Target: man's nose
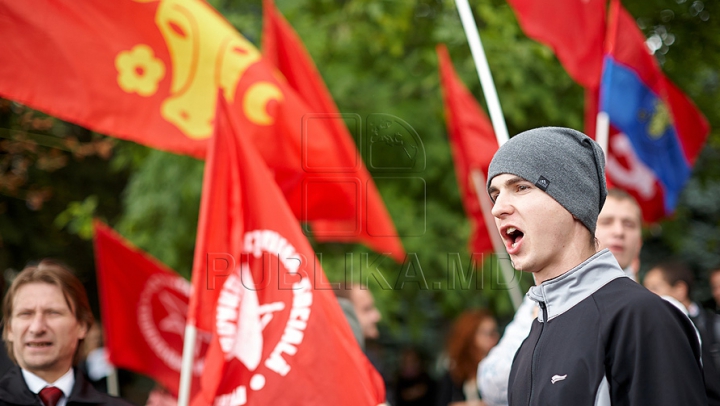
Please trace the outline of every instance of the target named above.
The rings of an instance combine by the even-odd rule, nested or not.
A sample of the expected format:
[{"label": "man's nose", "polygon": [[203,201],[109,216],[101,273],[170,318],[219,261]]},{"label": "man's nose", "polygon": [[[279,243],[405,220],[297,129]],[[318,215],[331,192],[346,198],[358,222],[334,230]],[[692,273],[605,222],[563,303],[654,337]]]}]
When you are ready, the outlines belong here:
[{"label": "man's nose", "polygon": [[505,197],[501,194],[496,197],[496,198],[493,206],[491,212],[493,216],[497,218],[501,218],[507,215],[512,213],[513,207],[511,203],[509,198]]},{"label": "man's nose", "polygon": [[40,334],[46,330],[47,326],[45,316],[41,313],[37,313],[33,318],[29,327],[29,331],[34,334]]},{"label": "man's nose", "polygon": [[625,231],[623,224],[619,221],[614,221],[611,226],[611,230],[613,235],[618,236],[623,236]]}]

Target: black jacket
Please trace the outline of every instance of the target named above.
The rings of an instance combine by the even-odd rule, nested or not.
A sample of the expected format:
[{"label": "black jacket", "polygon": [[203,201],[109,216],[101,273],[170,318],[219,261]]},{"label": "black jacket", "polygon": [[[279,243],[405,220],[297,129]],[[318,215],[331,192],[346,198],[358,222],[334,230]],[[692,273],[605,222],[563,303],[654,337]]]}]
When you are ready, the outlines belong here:
[{"label": "black jacket", "polygon": [[[0,380],[0,406],[43,406],[38,396],[32,393],[25,382],[20,367],[14,365]],[[95,390],[79,371],[75,367],[75,383],[68,399],[67,406],[131,406],[131,404],[121,399],[113,397]]]},{"label": "black jacket", "polygon": [[[8,356],[5,343],[3,340],[0,340],[0,377],[2,377],[6,371],[10,369],[15,365]],[[2,337],[4,325],[0,319],[0,337]]]},{"label": "black jacket", "polygon": [[568,272],[532,288],[528,294],[541,305],[541,313],[533,323],[530,333],[516,354],[509,377],[509,405],[522,405],[573,406],[591,405],[636,406],[684,406],[707,405],[697,334],[687,316],[674,306],[626,277],[609,251],[603,250]]},{"label": "black jacket", "polygon": [[716,355],[717,349],[720,345],[717,339],[714,328],[715,318],[718,317],[713,311],[701,308],[698,306],[699,310],[698,314],[689,316],[701,335],[702,343],[701,347],[702,351],[702,360],[707,394],[709,402],[709,406],[720,406],[720,371],[718,367]]}]

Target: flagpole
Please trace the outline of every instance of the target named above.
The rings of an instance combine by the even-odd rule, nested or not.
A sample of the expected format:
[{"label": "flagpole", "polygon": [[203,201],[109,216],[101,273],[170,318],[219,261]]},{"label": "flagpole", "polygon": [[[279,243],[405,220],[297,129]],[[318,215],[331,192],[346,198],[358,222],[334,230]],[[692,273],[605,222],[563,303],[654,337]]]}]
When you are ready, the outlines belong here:
[{"label": "flagpole", "polygon": [[118,397],[120,396],[119,387],[118,375],[117,370],[114,365],[110,365],[110,371],[107,377],[107,389],[108,393],[112,396]]},{"label": "flagpole", "polygon": [[600,146],[605,156],[604,156],[607,163],[608,153],[609,131],[609,117],[607,113],[603,111],[598,111],[596,122],[596,135],[595,137],[596,141]]},{"label": "flagpole", "polygon": [[192,380],[192,373],[195,348],[197,333],[197,328],[193,325],[188,323],[185,328],[182,360],[181,367],[180,381],[178,397],[178,406],[188,406],[189,402],[190,392]]},{"label": "flagpole", "polygon": [[473,15],[467,0],[455,0],[456,4],[468,41],[478,73],[485,98],[496,137],[498,141],[498,146],[502,146],[509,138],[507,129],[497,94],[487,60]]},{"label": "flagpole", "polygon": [[[476,169],[472,169],[470,173],[477,198],[480,203],[485,222],[496,256],[497,260],[506,283],[509,285],[514,278],[513,270],[508,257],[506,258],[504,246],[498,233],[493,228],[495,223],[491,211],[491,203],[488,195],[485,191],[485,178],[481,170]],[[509,287],[508,291],[515,310],[521,305],[523,298],[518,285]]]},{"label": "flagpole", "polygon": [[[473,15],[467,0],[455,0],[456,4],[478,73],[499,148],[509,139],[508,132],[492,76]],[[494,222],[491,213],[489,198],[485,192],[484,177],[481,171],[474,169],[470,174],[483,215],[503,277],[508,284],[514,279],[513,271],[508,259],[503,258],[506,254],[504,247],[497,233],[490,230]],[[522,294],[518,287],[509,289],[510,300],[516,310],[522,302]]]}]

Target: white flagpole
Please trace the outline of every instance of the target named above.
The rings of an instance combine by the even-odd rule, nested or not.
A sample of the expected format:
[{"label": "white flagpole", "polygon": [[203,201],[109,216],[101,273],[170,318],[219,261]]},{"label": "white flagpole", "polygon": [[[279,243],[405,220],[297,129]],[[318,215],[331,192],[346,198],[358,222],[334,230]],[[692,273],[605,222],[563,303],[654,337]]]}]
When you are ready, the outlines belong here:
[{"label": "white flagpole", "polygon": [[[505,283],[509,285],[514,278],[513,269],[506,255],[504,247],[499,235],[496,231],[493,217],[491,214],[491,203],[488,195],[485,191],[485,178],[481,170],[473,169],[470,174],[476,193],[477,198],[480,203],[485,222],[496,256],[498,264],[505,280]],[[523,299],[519,284],[514,286],[510,286],[508,290],[512,304],[516,310],[521,304]]]},{"label": "white flagpole", "polygon": [[[502,111],[487,60],[473,15],[467,0],[455,0],[477,70],[490,115],[491,120],[499,147],[508,141],[509,137]],[[510,284],[514,277],[513,270],[508,258],[504,258],[506,253],[498,234],[492,230],[494,223],[491,213],[491,206],[489,198],[485,192],[485,183],[483,174],[478,170],[472,170],[470,174],[483,215],[494,249],[501,270],[506,283]],[[517,286],[509,289],[510,300],[516,310],[522,302],[522,294]]]},{"label": "white flagpole", "polygon": [[509,139],[508,133],[497,94],[487,60],[484,51],[476,24],[467,0],[455,0],[456,4],[466,35],[481,83],[483,91],[487,104],[495,134],[498,141],[498,145],[501,146]]},{"label": "white flagpole", "polygon": [[609,117],[607,113],[603,111],[598,111],[596,122],[596,140],[604,152],[606,163],[608,156],[609,127]]},{"label": "white flagpole", "polygon": [[189,402],[190,392],[192,380],[192,373],[196,340],[197,334],[197,330],[195,326],[187,323],[185,330],[181,368],[180,383],[178,397],[178,406],[188,406]]},{"label": "white flagpole", "polygon": [[118,397],[120,396],[119,385],[118,375],[117,370],[114,365],[110,365],[110,371],[107,377],[107,389],[108,393],[112,396]]}]

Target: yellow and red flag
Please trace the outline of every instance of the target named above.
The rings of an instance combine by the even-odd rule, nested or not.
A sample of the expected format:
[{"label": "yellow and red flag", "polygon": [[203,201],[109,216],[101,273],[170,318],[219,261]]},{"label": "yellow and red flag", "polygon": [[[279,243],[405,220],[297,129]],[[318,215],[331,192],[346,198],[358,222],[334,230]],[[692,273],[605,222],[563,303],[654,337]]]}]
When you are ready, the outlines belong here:
[{"label": "yellow and red flag", "polygon": [[[331,138],[327,141],[332,144],[332,151],[340,158],[336,167],[312,165],[306,165],[320,172],[334,172],[338,174],[337,182],[357,183],[358,187],[357,211],[353,218],[345,221],[330,221],[320,220],[312,222],[313,235],[317,241],[332,241],[361,242],[378,252],[387,254],[400,263],[404,260],[405,253],[392,221],[373,180],[362,161],[359,153],[332,97],[310,56],[297,35],[277,9],[272,0],[264,0],[263,39],[263,56],[283,74],[289,84],[312,110],[313,121],[320,125],[326,126]],[[308,133],[306,138],[310,144],[316,141],[317,135]]]},{"label": "yellow and red flag", "polygon": [[193,399],[192,405],[272,405],[276,404],[376,406],[384,401],[385,391],[381,377],[372,367],[357,343],[318,261],[265,165],[252,144],[233,134],[236,120],[221,101],[216,124],[217,132],[213,138],[207,159],[199,224],[188,320],[201,328],[208,327],[213,333],[206,356],[200,394]]},{"label": "yellow and red flag", "polygon": [[258,50],[241,35],[211,6],[200,0],[141,0],[79,1],[41,0],[32,2],[0,0],[0,71],[0,95],[99,132],[168,151],[204,158],[208,140],[213,133],[217,94],[221,93],[228,102],[231,113],[237,116],[240,136],[253,141],[285,195],[296,217],[303,221],[316,219],[347,220],[355,217],[358,205],[357,185],[335,181],[337,174],[317,171],[305,164],[301,157],[312,157],[314,167],[352,166],[347,156],[337,154],[335,138],[323,127],[313,128],[312,143],[303,138],[303,118],[312,110],[287,84],[276,69],[263,60]]}]

